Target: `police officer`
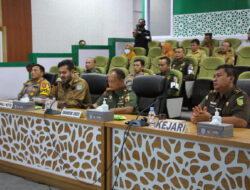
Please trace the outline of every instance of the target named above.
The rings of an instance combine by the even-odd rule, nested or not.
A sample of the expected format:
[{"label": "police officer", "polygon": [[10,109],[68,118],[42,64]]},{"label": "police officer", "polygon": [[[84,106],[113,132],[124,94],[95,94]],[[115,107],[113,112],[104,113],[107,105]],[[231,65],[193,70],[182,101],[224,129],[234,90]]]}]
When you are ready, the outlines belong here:
[{"label": "police officer", "polygon": [[145,63],[144,60],[140,59],[136,59],[138,60],[135,60],[133,64],[134,64],[134,73],[129,74],[126,78],[124,84],[125,82],[126,87],[128,88],[132,88],[133,83],[133,79],[137,76],[142,75],[149,75],[149,73],[144,72],[144,67]]},{"label": "police officer", "polygon": [[75,65],[73,61],[71,60],[62,60],[58,65],[59,72],[61,80],[57,84],[57,85],[53,87],[50,96],[51,98],[54,97],[57,99],[59,108],[60,107],[75,108],[85,108],[85,105],[91,103],[91,98],[90,94],[89,87],[86,81],[75,74]]},{"label": "police officer", "polygon": [[50,92],[50,86],[49,82],[45,79],[43,77],[45,70],[43,66],[38,64],[34,64],[31,69],[31,73],[30,71],[31,76],[31,80],[28,80],[24,85],[21,91],[18,95],[18,99],[21,99],[26,93],[30,99],[33,100],[33,98],[40,98],[44,99],[49,96]]},{"label": "police officer", "polygon": [[194,78],[194,68],[193,64],[188,61],[189,60],[184,59],[185,53],[185,51],[183,47],[180,47],[175,49],[174,60],[172,61],[171,68],[177,70],[181,71],[183,75],[183,80],[193,80]]},{"label": "police officer", "polygon": [[137,99],[136,95],[132,89],[128,89],[124,84],[125,75],[124,72],[118,69],[114,69],[109,73],[108,78],[108,82],[109,86],[103,94],[92,107],[96,108],[103,104],[103,99],[106,98],[106,102],[109,106],[110,110],[113,110],[115,114],[137,114],[138,112]]},{"label": "police officer", "polygon": [[249,124],[250,106],[249,98],[247,94],[243,91],[239,89],[234,86],[235,75],[233,66],[224,64],[218,67],[216,70],[213,81],[213,85],[215,90],[211,91],[203,100],[199,105],[193,108],[193,112],[191,117],[191,121],[195,123],[203,121],[210,121],[215,112],[215,108],[221,108],[220,114],[223,123],[229,123],[234,125],[234,127],[245,127]]},{"label": "police officer", "polygon": [[96,60],[93,58],[88,58],[86,61],[85,67],[86,65],[86,71],[85,69],[84,73],[100,73],[96,70],[95,66],[96,68]]},{"label": "police officer", "polygon": [[168,57],[164,56],[159,59],[158,65],[160,72],[160,73],[155,74],[158,75],[165,76],[167,80],[168,84],[167,85],[167,97],[171,97],[175,96],[179,89],[179,83],[178,78],[175,74],[171,72],[170,67],[170,59]]},{"label": "police officer", "polygon": [[145,20],[143,19],[139,19],[139,23],[136,25],[136,29],[134,33],[133,31],[133,35],[135,39],[135,42],[134,47],[142,47],[146,49],[146,54],[148,54],[148,42],[152,41],[151,40],[151,36],[150,31],[146,30],[145,27]]},{"label": "police officer", "polygon": [[225,41],[222,43],[221,50],[222,51],[220,51],[213,56],[218,57],[222,57],[225,61],[225,63],[230,65],[234,65],[234,55],[231,50],[231,42]]}]

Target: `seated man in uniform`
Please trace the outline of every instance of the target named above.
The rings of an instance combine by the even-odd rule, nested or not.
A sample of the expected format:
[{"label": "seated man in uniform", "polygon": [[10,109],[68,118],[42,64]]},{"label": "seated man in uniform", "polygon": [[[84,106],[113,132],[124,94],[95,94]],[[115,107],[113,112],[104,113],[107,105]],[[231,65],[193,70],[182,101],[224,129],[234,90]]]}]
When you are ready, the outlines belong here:
[{"label": "seated man in uniform", "polygon": [[171,68],[177,70],[181,71],[183,75],[183,80],[193,80],[194,78],[194,68],[193,64],[188,61],[189,60],[184,59],[185,53],[185,51],[183,47],[178,47],[180,48],[176,48],[175,51],[174,60],[172,62]]},{"label": "seated man in uniform", "polygon": [[123,84],[125,84],[127,88],[132,88],[133,83],[133,79],[137,76],[142,75],[148,75],[148,73],[146,73],[142,70],[144,70],[144,66],[145,64],[144,60],[140,59],[139,59],[135,61],[134,62],[134,73],[129,74],[126,78],[125,81],[125,83]]},{"label": "seated man in uniform", "polygon": [[243,91],[235,87],[234,83],[235,77],[235,73],[234,69],[232,65],[220,65],[216,70],[213,81],[213,85],[215,90],[210,91],[210,92],[203,100],[200,105],[193,107],[193,112],[191,117],[191,121],[195,123],[205,121],[210,121],[212,116],[215,114],[215,108],[220,108],[220,115],[222,118],[222,123],[227,123],[232,124],[236,127],[247,127],[249,120],[250,108],[250,104],[248,95]]},{"label": "seated man in uniform", "polygon": [[205,33],[204,41],[204,45],[203,43],[202,47],[207,47],[209,50],[209,56],[213,56],[212,55],[213,52],[214,46],[212,39],[212,33]]},{"label": "seated man in uniform", "polygon": [[190,52],[186,55],[192,57],[196,59],[199,65],[200,65],[203,60],[206,56],[206,52],[205,51],[200,49],[200,41],[197,39],[193,39],[191,42],[191,52]]},{"label": "seated man in uniform", "polygon": [[89,58],[86,60],[86,66],[85,64],[86,67],[86,71],[85,69],[84,73],[100,73],[96,70],[95,66],[96,68],[96,60],[93,58]]},{"label": "seated man in uniform", "polygon": [[108,78],[108,82],[109,86],[103,94],[92,107],[96,108],[103,104],[103,99],[106,98],[106,102],[109,106],[109,109],[114,111],[115,114],[138,114],[137,97],[133,90],[125,87],[124,82],[125,76],[124,72],[118,69],[114,69],[109,73]]},{"label": "seated man in uniform", "polygon": [[170,67],[170,60],[169,58],[165,56],[166,57],[161,57],[159,60],[158,65],[160,72],[160,73],[155,74],[158,75],[165,76],[167,80],[168,84],[167,85],[167,97],[171,97],[175,96],[177,91],[179,90],[179,86],[178,77],[174,74],[171,72]]},{"label": "seated man in uniform", "polygon": [[220,50],[219,52],[214,54],[215,57],[223,57],[221,58],[225,59],[225,63],[230,65],[234,65],[234,55],[231,51],[231,42],[224,41],[222,44],[221,48],[221,52]]},{"label": "seated man in uniform", "polygon": [[50,86],[49,82],[45,79],[43,77],[45,70],[43,66],[38,64],[34,64],[32,67],[30,74],[31,74],[31,80],[28,80],[25,84],[24,82],[24,86],[20,93],[18,95],[18,99],[21,99],[26,93],[30,99],[37,98],[45,99],[49,96],[50,92]]},{"label": "seated man in uniform", "polygon": [[75,74],[75,65],[73,61],[71,60],[62,60],[58,65],[59,73],[61,80],[62,81],[58,81],[57,85],[53,87],[51,92],[50,94],[50,98],[55,97],[58,102],[58,106],[60,107],[75,108],[85,108],[85,105],[91,103],[91,98],[90,94],[89,87],[86,81]]}]

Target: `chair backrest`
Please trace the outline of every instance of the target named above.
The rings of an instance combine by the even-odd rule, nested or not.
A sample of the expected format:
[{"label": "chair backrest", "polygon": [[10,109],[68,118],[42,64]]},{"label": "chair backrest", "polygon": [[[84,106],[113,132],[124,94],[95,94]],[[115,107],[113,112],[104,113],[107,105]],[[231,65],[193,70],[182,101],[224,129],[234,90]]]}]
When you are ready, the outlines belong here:
[{"label": "chair backrest", "polygon": [[249,66],[250,68],[250,46],[248,47],[244,47],[239,50],[238,56],[236,64],[236,66]]},{"label": "chair backrest", "polygon": [[[134,77],[132,89],[135,91],[136,95],[137,93],[139,111],[142,112],[147,113],[149,109],[150,108],[148,108],[150,104],[154,105],[156,114],[165,113],[166,113],[166,79],[164,76],[152,75],[144,75],[140,76]],[[158,97],[158,101],[156,100]]]},{"label": "chair backrest", "polygon": [[236,86],[246,92],[250,98],[250,78],[248,79],[239,79],[237,82]]},{"label": "chair backrest", "polygon": [[55,85],[56,83],[56,79],[57,81],[58,74],[52,73],[46,73],[48,72],[44,73],[43,77],[48,81],[50,82],[51,86]]},{"label": "chair backrest", "polygon": [[57,66],[51,66],[49,72],[52,73],[59,74],[59,71]]},{"label": "chair backrest", "polygon": [[226,41],[230,42],[232,44],[232,48],[235,50],[240,46],[241,42],[242,41],[236,38],[226,38],[225,41],[224,39],[222,43]]},{"label": "chair backrest", "polygon": [[246,71],[246,72],[241,73],[238,78],[239,79],[250,79],[250,71]]},{"label": "chair backrest", "polygon": [[136,56],[145,56],[146,54],[146,49],[142,47],[134,47],[134,49]]},{"label": "chair backrest", "polygon": [[96,73],[85,73],[81,75],[81,78],[85,79],[89,86],[90,91],[91,95],[92,103],[95,103],[100,96],[101,96],[108,86],[108,84],[107,75],[100,74]]},{"label": "chair backrest", "polygon": [[199,75],[198,78],[201,79],[213,79],[213,76],[217,67],[221,65],[225,64],[225,62],[223,58],[217,57],[206,57],[201,64],[200,69]]},{"label": "chair backrest", "polygon": [[109,58],[105,56],[97,56],[95,57],[96,63],[96,67],[101,67],[105,68],[105,73],[107,71],[109,64]]},{"label": "chair backrest", "polygon": [[148,42],[148,47],[149,49],[153,47],[160,47],[160,42],[156,40],[153,40]]},{"label": "chair backrest", "polygon": [[116,56],[114,57],[113,57],[111,61],[110,68],[109,70],[115,67],[120,67],[127,68],[128,66],[128,58],[123,56]]},{"label": "chair backrest", "polygon": [[182,88],[183,80],[183,75],[181,71],[172,69],[169,71],[174,74],[176,76],[177,76],[179,83],[178,81],[179,85],[179,89],[176,93],[175,96],[179,96]]},{"label": "chair backrest", "polygon": [[80,74],[84,72],[84,69],[82,67],[78,66],[76,66],[76,72]]},{"label": "chair backrest", "polygon": [[144,67],[143,72],[150,74],[148,75],[153,75],[154,73],[152,70],[145,68]]},{"label": "chair backrest", "polygon": [[162,52],[160,47],[153,47],[149,49],[148,56],[151,60],[152,59],[156,57],[161,55]]},{"label": "chair backrest", "polygon": [[174,49],[178,47],[178,41],[176,40],[166,40],[163,42],[168,43],[170,43],[173,50]]},{"label": "chair backrest", "polygon": [[129,73],[134,73],[134,62],[139,59],[145,60],[144,61],[145,63],[144,68],[148,69],[150,66],[150,59],[146,56],[136,56],[132,58],[130,62],[129,69]]},{"label": "chair backrest", "polygon": [[185,48],[190,48],[191,47],[191,43],[192,39],[185,39],[187,40],[183,40],[181,43],[181,48],[182,46],[185,50]]},{"label": "chair backrest", "polygon": [[[219,41],[215,39],[212,39],[212,44],[213,42],[214,47],[218,47],[219,45]],[[201,45],[202,46],[206,43],[204,42],[206,41],[202,40]]]},{"label": "chair backrest", "polygon": [[162,56],[158,56],[154,58],[151,60],[151,65],[150,70],[154,71],[153,72],[154,74],[155,72],[155,74],[160,72],[158,64],[159,60]]}]

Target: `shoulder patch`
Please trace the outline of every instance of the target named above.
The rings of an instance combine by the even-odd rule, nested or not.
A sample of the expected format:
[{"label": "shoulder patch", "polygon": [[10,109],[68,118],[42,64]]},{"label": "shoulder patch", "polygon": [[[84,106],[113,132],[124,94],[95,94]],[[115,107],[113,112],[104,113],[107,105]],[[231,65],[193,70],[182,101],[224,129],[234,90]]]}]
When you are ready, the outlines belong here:
[{"label": "shoulder patch", "polygon": [[243,102],[244,97],[242,96],[240,97],[239,97],[236,99],[237,105],[242,106],[244,105],[244,100]]},{"label": "shoulder patch", "polygon": [[43,89],[47,89],[49,86],[47,81],[42,81],[41,84],[40,88]]}]

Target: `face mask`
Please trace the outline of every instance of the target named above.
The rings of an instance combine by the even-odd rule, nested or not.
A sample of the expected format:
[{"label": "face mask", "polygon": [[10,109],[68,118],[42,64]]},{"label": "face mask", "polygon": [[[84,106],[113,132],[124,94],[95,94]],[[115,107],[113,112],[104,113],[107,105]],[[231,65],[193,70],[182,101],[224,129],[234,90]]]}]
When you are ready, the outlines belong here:
[{"label": "face mask", "polygon": [[130,50],[129,49],[125,49],[124,52],[124,53],[128,55],[130,52]]}]

